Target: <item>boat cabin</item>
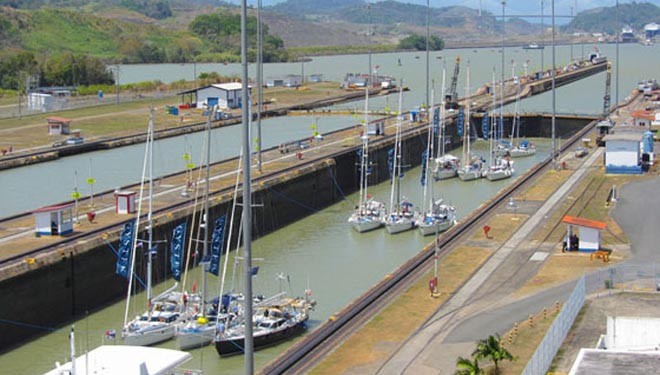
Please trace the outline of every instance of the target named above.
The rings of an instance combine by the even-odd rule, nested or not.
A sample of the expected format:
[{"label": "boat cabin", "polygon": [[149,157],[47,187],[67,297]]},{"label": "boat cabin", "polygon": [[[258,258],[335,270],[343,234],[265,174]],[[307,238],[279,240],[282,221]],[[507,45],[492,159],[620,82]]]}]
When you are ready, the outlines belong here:
[{"label": "boat cabin", "polygon": [[47,206],[33,211],[35,219],[35,233],[37,236],[44,235],[49,235],[53,236],[58,235],[64,235],[73,232],[73,204],[65,204],[63,205]]},{"label": "boat cabin", "polygon": [[563,250],[586,252],[592,252],[600,250],[601,246],[601,231],[606,228],[606,223],[598,221],[566,215],[562,220],[562,222],[567,224],[567,233],[564,241]]}]

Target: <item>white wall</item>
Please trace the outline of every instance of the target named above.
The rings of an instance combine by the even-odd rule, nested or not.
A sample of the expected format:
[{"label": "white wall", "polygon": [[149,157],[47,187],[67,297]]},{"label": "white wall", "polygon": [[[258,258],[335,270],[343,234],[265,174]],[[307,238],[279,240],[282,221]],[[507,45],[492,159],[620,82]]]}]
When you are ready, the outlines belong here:
[{"label": "white wall", "polygon": [[607,332],[605,342],[608,350],[638,350],[651,349],[660,347],[660,318],[626,317],[607,317]]},{"label": "white wall", "polygon": [[628,166],[637,166],[640,159],[640,142],[630,141],[608,140],[606,143],[605,165]]},{"label": "white wall", "polygon": [[600,231],[592,228],[580,227],[579,234],[579,248],[582,250],[588,249],[589,250],[598,250],[600,245]]}]

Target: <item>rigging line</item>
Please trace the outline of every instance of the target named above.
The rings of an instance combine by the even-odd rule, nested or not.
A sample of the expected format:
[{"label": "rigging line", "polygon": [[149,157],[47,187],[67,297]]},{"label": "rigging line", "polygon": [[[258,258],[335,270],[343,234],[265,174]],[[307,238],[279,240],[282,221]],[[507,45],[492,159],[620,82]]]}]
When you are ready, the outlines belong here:
[{"label": "rigging line", "polygon": [[285,199],[295,204],[312,212],[320,212],[321,210],[306,205],[292,198],[291,198],[283,193],[277,191],[271,188],[268,188],[268,190]]},{"label": "rigging line", "polygon": [[333,183],[343,198],[343,200],[347,200],[351,201],[352,204],[355,205],[355,202],[349,199],[345,194],[343,190],[336,179],[331,167],[328,167],[327,170],[333,181]]}]

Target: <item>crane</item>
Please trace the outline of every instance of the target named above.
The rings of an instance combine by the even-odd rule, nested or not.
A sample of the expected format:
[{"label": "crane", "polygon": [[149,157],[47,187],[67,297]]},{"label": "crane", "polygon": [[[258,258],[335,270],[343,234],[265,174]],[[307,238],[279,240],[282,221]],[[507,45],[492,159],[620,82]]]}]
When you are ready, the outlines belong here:
[{"label": "crane", "polygon": [[450,88],[448,92],[445,96],[445,109],[458,109],[457,92],[457,83],[460,67],[460,56],[456,57],[454,72],[452,77],[451,84]]}]

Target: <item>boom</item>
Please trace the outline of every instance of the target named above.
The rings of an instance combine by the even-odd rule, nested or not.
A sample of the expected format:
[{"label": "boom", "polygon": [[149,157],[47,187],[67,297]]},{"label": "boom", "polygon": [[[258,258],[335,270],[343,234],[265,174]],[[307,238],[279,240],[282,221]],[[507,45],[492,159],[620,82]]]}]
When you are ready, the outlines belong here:
[{"label": "boom", "polygon": [[455,64],[455,67],[451,82],[450,88],[448,92],[445,96],[445,109],[458,109],[457,92],[457,83],[460,67],[460,56],[457,56]]}]

